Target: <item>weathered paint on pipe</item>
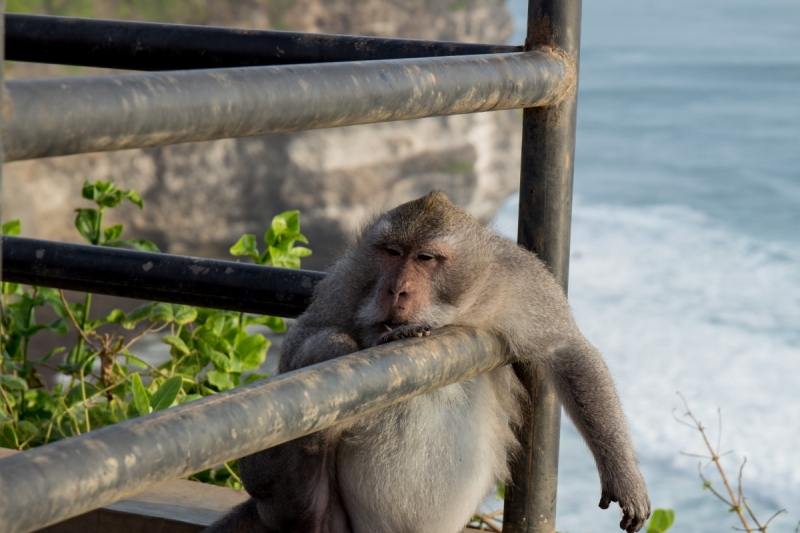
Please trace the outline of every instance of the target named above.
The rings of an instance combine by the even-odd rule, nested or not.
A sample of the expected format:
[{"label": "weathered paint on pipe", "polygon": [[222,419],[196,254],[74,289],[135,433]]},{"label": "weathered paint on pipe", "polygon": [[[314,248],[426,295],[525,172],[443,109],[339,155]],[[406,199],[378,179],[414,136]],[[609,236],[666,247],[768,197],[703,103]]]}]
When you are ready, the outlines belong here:
[{"label": "weathered paint on pipe", "polygon": [[[551,106],[525,109],[523,113],[523,135],[518,242],[542,259],[566,292],[568,274],[577,99],[577,82],[580,40],[581,0],[529,0],[526,49],[545,47],[558,51],[571,66],[575,81],[561,101]],[[555,532],[561,407],[552,384],[541,367],[536,367],[532,376],[526,368],[515,368],[531,398],[532,414],[518,431],[521,450],[512,463],[512,481],[506,493],[504,527],[505,533],[551,533]]]},{"label": "weathered paint on pipe", "polygon": [[277,268],[238,262],[207,259],[160,253],[154,253],[25,238],[4,236],[2,242],[2,252],[5,258],[2,274],[5,281],[148,300],[286,317],[297,317],[310,303],[315,285],[324,278],[324,273],[306,270]]},{"label": "weathered paint on pipe", "polygon": [[545,105],[558,101],[573,83],[572,73],[559,55],[541,51],[525,53],[242,68],[6,81],[4,142],[6,161],[282,132]]},{"label": "weathered paint on pipe", "polygon": [[228,28],[203,26],[16,14],[6,14],[6,60],[88,66],[131,70],[154,71],[313,63],[520,52],[521,46],[496,45],[341,35]]},{"label": "weathered paint on pipe", "polygon": [[511,361],[503,342],[489,333],[467,328],[448,327],[432,333],[430,337],[394,342],[247,386],[38,448],[0,460],[0,522],[5,533],[25,533],[105,505],[172,479],[190,474],[325,428],[337,423],[492,370]]}]

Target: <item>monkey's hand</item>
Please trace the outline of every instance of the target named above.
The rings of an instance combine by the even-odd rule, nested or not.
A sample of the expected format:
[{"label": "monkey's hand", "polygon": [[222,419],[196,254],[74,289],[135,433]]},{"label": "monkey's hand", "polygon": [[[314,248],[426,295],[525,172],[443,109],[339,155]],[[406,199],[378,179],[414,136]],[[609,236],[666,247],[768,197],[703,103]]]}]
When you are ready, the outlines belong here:
[{"label": "monkey's hand", "polygon": [[629,533],[635,533],[643,527],[651,512],[651,506],[644,481],[637,469],[632,479],[626,479],[624,483],[620,483],[620,480],[610,483],[603,482],[603,487],[599,507],[606,510],[611,502],[618,502],[623,514],[619,527]]},{"label": "monkey's hand", "polygon": [[413,337],[419,337],[428,336],[430,333],[430,327],[416,324],[406,324],[394,328],[380,336],[377,344],[382,344],[401,339]]}]

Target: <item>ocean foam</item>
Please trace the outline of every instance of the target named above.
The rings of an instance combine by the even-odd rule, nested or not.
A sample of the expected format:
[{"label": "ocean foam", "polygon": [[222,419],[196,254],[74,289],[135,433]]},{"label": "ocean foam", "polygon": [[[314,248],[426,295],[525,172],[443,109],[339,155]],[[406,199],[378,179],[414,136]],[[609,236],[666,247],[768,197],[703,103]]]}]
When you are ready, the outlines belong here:
[{"label": "ocean foam", "polygon": [[[684,408],[675,391],[682,392],[716,441],[718,406],[722,411],[722,451],[735,450],[725,461],[734,482],[741,457],[747,457],[744,479],[750,501],[763,506],[763,519],[779,508],[788,507],[793,519],[778,520],[771,531],[794,530],[800,495],[800,453],[796,444],[798,433],[797,381],[800,374],[800,253],[783,244],[758,242],[720,226],[694,210],[678,206],[634,207],[585,204],[578,199],[574,207],[569,299],[582,331],[604,354],[620,392],[656,507],[677,507],[676,530],[715,531],[734,519],[710,493],[702,491],[697,474],[697,459],[680,455],[681,451],[698,453],[704,450],[698,433],[675,422],[672,411],[682,415]],[[558,530],[599,531],[614,524],[619,518],[614,513],[595,511],[600,491],[590,456],[569,423],[565,421],[562,439]],[[512,197],[494,223],[499,232],[511,237],[516,233],[517,197]],[[717,479],[709,468],[705,473],[712,481]]]}]

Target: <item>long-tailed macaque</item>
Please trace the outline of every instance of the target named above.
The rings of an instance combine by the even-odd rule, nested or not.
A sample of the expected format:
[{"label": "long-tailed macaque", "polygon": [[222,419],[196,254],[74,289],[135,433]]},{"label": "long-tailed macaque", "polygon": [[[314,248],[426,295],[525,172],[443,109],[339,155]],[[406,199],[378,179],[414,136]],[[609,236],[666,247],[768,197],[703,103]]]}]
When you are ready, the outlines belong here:
[{"label": "long-tailed macaque", "polygon": [[[279,369],[282,373],[402,338],[428,335],[431,330],[452,324],[488,329],[504,339],[517,360],[530,367],[541,363],[555,385],[561,402],[593,453],[601,480],[600,508],[619,501],[623,516],[620,527],[630,533],[640,530],[650,513],[650,503],[611,376],[598,351],[581,335],[572,317],[565,295],[543,263],[534,255],[480,225],[470,214],[451,203],[442,192],[433,192],[372,219],[316,289],[311,305],[289,332],[282,347]],[[461,530],[496,483],[508,479],[508,459],[518,445],[512,429],[519,422],[524,393],[511,368],[505,367],[415,398],[358,419],[240,459],[240,477],[252,498],[209,528],[206,532],[385,533],[455,533]]]}]

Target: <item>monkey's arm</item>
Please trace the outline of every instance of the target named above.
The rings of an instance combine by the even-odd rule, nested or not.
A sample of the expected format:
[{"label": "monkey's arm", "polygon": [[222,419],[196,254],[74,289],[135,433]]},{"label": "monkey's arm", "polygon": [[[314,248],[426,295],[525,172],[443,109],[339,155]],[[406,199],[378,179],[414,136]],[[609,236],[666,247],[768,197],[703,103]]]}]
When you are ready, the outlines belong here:
[{"label": "monkey's arm", "polygon": [[298,325],[290,331],[290,336],[286,339],[284,348],[282,349],[279,367],[279,373],[284,373],[355,352],[360,350],[356,340],[349,334],[337,328],[329,327],[321,328]]},{"label": "monkey's arm", "polygon": [[619,527],[630,533],[640,530],[650,514],[650,503],[645,483],[639,471],[636,457],[618,395],[607,367],[598,351],[583,338],[558,345],[546,360],[546,366],[552,378],[563,406],[593,453],[601,479],[602,489],[600,507],[606,509],[613,500],[619,503],[624,515]]}]

